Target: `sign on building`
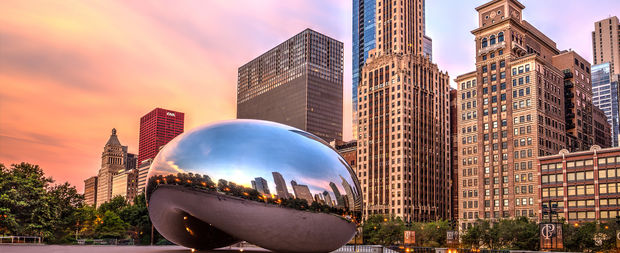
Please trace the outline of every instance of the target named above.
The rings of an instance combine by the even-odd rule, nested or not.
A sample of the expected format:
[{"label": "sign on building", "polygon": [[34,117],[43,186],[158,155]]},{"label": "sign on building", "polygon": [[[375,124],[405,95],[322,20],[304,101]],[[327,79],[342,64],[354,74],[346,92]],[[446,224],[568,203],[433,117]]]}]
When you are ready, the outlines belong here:
[{"label": "sign on building", "polygon": [[562,223],[540,223],[540,235],[541,249],[544,250],[563,249],[563,244]]},{"label": "sign on building", "polygon": [[459,243],[459,236],[458,231],[448,230],[446,236],[446,241],[448,245],[455,245]]},{"label": "sign on building", "polygon": [[404,244],[415,244],[415,231],[404,231]]}]

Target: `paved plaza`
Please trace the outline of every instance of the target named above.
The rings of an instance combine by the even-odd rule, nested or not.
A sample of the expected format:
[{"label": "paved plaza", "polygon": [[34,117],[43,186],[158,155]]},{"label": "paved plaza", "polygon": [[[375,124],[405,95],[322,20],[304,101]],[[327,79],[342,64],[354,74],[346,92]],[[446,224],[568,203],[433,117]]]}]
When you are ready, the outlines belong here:
[{"label": "paved plaza", "polygon": [[[179,246],[122,246],[94,245],[0,245],[0,252],[5,253],[30,253],[34,252],[55,253],[123,253],[188,253],[192,251],[187,248]],[[218,250],[206,251],[195,251],[199,252],[238,253],[242,251],[245,252],[266,252],[265,250],[253,248],[223,248]]]}]

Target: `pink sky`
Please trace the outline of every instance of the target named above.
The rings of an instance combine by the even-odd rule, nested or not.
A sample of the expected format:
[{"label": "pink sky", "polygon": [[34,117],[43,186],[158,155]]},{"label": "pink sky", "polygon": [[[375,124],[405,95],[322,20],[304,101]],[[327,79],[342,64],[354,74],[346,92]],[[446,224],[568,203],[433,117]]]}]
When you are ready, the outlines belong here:
[{"label": "pink sky", "polygon": [[[147,1],[20,1],[7,0],[0,9],[0,126],[0,162],[6,165],[23,161],[38,164],[59,182],[68,181],[82,191],[84,179],[96,174],[100,166],[101,152],[112,128],[116,128],[122,145],[128,145],[130,152],[137,153],[139,118],[157,106],[186,113],[186,130],[210,122],[235,117],[237,68],[243,64],[306,28],[311,28],[345,43],[344,102],[344,139],[351,139],[351,91],[351,2],[347,0],[278,1],[274,0],[248,1],[184,1],[164,4]],[[591,55],[589,31],[593,28],[593,22],[619,12],[619,1],[607,0],[596,1],[596,5],[580,0],[558,0],[542,1],[524,0],[526,18],[557,42],[559,47],[575,49],[589,60]],[[434,60],[453,77],[473,69],[473,37],[469,32],[476,27],[475,7],[486,1],[429,0],[427,4],[427,32],[434,40]],[[556,14],[550,10],[568,11]]]}]

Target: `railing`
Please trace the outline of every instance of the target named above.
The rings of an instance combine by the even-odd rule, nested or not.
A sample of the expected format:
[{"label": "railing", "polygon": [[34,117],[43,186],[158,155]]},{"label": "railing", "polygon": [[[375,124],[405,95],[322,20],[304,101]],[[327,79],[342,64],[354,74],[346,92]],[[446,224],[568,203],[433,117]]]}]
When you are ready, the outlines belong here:
[{"label": "railing", "polygon": [[77,242],[78,245],[135,245],[134,240],[132,239],[120,239],[122,240],[116,239],[78,239]]},{"label": "railing", "polygon": [[0,244],[41,244],[41,237],[33,236],[0,236]]},{"label": "railing", "polygon": [[393,250],[380,245],[344,245],[344,246],[332,252],[358,252],[377,253],[398,253],[398,251]]}]

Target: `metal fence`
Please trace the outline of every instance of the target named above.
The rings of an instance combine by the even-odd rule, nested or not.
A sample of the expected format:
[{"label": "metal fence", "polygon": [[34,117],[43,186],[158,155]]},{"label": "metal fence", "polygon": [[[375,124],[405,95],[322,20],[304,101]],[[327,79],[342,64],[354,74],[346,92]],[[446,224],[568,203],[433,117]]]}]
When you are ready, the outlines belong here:
[{"label": "metal fence", "polygon": [[41,244],[41,237],[33,236],[0,236],[0,244]]}]

